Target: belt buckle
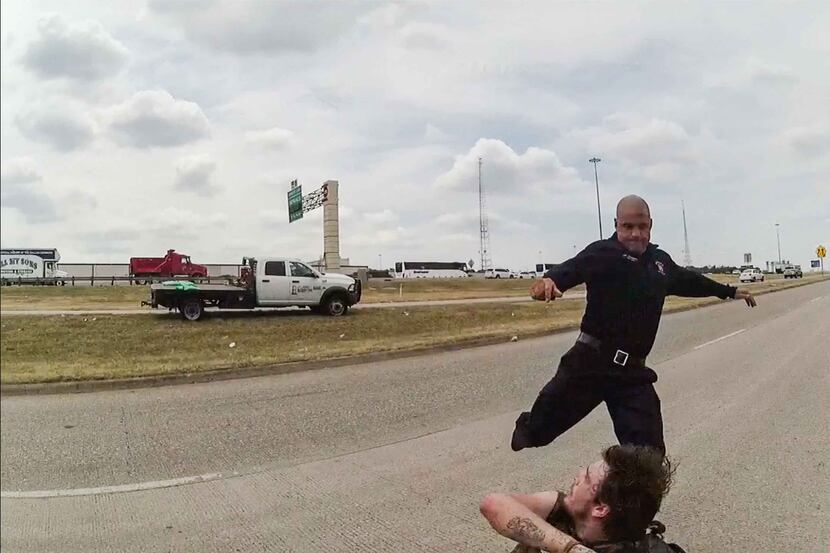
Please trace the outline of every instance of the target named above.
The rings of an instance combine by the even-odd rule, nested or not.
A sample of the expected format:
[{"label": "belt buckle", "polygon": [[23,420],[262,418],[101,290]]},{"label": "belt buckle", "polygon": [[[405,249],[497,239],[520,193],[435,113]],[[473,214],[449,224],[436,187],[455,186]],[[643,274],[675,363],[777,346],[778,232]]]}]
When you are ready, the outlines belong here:
[{"label": "belt buckle", "polygon": [[618,349],[615,354],[613,361],[614,363],[624,367],[626,365],[630,355],[626,352]]}]

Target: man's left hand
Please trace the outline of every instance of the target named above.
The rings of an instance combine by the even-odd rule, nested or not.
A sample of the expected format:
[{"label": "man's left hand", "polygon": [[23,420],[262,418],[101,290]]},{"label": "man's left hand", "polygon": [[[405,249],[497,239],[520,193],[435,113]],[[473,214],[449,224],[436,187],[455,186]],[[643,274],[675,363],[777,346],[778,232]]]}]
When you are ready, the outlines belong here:
[{"label": "man's left hand", "polygon": [[735,293],[734,300],[743,299],[749,307],[756,307],[757,305],[753,294],[749,291],[745,289],[737,289]]}]

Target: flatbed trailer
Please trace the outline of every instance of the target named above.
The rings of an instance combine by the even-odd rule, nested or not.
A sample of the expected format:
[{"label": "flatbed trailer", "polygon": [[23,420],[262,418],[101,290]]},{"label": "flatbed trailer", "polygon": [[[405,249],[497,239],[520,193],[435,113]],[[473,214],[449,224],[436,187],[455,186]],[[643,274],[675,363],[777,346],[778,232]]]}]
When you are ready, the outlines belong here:
[{"label": "flatbed trailer", "polygon": [[206,307],[247,310],[263,307],[289,307],[293,306],[308,307],[318,313],[338,316],[346,314],[349,308],[360,301],[362,291],[360,281],[346,275],[319,273],[297,260],[281,258],[266,258],[258,261],[254,258],[244,258],[241,277],[234,284],[200,284],[187,281],[168,282],[150,285],[150,301],[142,301],[142,305],[148,305],[153,308],[164,307],[178,310],[185,319],[195,321],[201,318]]}]

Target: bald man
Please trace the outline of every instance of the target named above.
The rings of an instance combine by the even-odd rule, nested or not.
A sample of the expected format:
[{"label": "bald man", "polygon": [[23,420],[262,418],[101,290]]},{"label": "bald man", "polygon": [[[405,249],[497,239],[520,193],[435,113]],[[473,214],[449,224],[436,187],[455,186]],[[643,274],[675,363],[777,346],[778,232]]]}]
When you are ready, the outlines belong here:
[{"label": "bald man", "polygon": [[646,366],[646,359],[654,343],[665,297],[671,295],[690,297],[716,296],[722,299],[742,299],[752,308],[757,304],[750,292],[718,283],[700,274],[677,266],[668,254],[650,243],[652,221],[647,203],[639,196],[626,196],[618,203],[615,221],[616,232],[610,238],[592,243],[575,257],[550,270],[531,288],[531,296],[537,300],[551,301],[572,287],[585,282],[587,289],[587,305],[576,343],[561,359],[556,374],[540,392],[530,412],[523,412],[517,420],[511,443],[513,451],[547,445],[581,420],[604,400],[612,420],[619,443],[652,446],[665,453],[660,402],[653,385],[657,378],[656,372]]}]

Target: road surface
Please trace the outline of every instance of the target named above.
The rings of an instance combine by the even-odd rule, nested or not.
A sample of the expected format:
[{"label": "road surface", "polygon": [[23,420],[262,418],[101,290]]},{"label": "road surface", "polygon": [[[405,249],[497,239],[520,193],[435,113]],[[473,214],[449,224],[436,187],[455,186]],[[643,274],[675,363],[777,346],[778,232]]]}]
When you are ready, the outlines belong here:
[{"label": "road surface", "polygon": [[[615,441],[604,406],[550,446],[513,453],[507,444],[517,412],[528,407],[576,335],[570,333],[519,342],[361,365],[224,382],[113,392],[4,398],[0,406],[2,421],[0,546],[7,552],[134,551],[510,551],[511,543],[493,533],[477,512],[478,501],[489,490],[532,491],[567,486],[576,468],[595,459],[600,448]],[[830,538],[830,349],[830,281],[763,296],[753,311],[738,301],[666,316],[649,364],[658,372],[669,452],[679,464],[676,482],[660,516],[669,528],[668,537],[691,551],[826,551]]]}]

